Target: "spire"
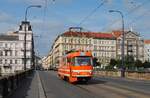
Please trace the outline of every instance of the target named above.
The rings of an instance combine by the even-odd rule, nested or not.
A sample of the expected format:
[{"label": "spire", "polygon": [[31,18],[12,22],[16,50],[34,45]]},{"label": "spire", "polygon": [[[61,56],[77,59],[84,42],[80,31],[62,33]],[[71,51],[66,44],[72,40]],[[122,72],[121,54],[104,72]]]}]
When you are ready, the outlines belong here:
[{"label": "spire", "polygon": [[26,21],[22,21],[20,26],[19,27],[19,31],[24,31],[25,29],[25,25],[26,27],[27,32],[28,31],[32,31],[32,26],[31,28],[30,22]]}]

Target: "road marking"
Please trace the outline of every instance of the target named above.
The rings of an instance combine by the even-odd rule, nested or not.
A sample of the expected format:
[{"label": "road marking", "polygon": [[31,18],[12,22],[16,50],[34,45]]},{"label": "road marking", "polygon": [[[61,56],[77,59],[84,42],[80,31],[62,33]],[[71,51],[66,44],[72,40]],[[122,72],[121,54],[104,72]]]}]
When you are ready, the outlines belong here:
[{"label": "road marking", "polygon": [[38,80],[38,88],[39,94],[39,98],[46,98],[43,87],[42,88],[42,83],[38,72],[36,71],[37,76]]}]

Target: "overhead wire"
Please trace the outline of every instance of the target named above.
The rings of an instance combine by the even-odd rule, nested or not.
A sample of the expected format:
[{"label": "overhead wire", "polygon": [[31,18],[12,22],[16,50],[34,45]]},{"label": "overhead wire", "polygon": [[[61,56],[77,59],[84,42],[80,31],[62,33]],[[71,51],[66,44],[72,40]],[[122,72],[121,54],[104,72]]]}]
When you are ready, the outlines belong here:
[{"label": "overhead wire", "polygon": [[[147,2],[144,2],[141,4],[137,6],[132,9],[127,13],[123,16],[126,16],[128,15],[131,14],[136,11],[144,5],[148,3],[149,3],[149,1],[145,1]],[[122,20],[117,20],[119,19],[115,20],[114,21],[110,23],[106,26],[103,28],[101,29],[104,30],[107,28],[107,30],[111,28],[112,26],[121,21]]]},{"label": "overhead wire", "polygon": [[83,22],[84,22],[97,11],[100,7],[104,5],[108,0],[103,0],[102,3],[101,3],[89,13],[86,17],[82,19],[80,23],[79,22],[78,26],[82,26],[80,25],[83,24]]}]

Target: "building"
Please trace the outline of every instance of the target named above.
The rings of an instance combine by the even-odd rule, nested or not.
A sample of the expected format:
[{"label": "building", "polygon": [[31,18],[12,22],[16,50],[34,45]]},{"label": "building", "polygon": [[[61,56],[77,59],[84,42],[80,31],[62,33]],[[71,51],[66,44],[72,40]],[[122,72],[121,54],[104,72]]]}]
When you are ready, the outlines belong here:
[{"label": "building", "polygon": [[[86,51],[87,50],[92,51],[94,57],[96,57],[103,67],[108,65],[110,61],[110,59],[121,59],[122,51],[121,53],[122,41],[122,35],[121,31],[113,31],[109,33],[95,32],[82,32],[82,30],[80,27],[79,30],[75,30],[74,28],[70,28],[68,31],[63,33],[57,37],[52,46],[49,53],[46,57],[45,64],[47,64],[48,68],[57,68],[60,63],[61,58],[65,53],[65,52],[73,49],[78,50],[82,50]],[[135,60],[142,60],[140,61],[144,62],[144,42],[141,38],[140,35],[135,32],[131,31],[125,31],[125,45],[124,50],[125,54],[125,58],[127,57],[131,57],[131,55],[134,59]]]},{"label": "building", "polygon": [[144,40],[144,43],[145,53],[144,56],[145,54],[144,58],[145,56],[145,61],[146,61],[150,62],[150,40]]},{"label": "building", "polygon": [[[46,70],[49,68],[48,59],[47,57],[43,57],[42,60],[42,68]],[[48,57],[49,57],[49,56],[48,55]]]},{"label": "building", "polygon": [[34,65],[35,69],[41,69],[42,67],[42,61],[40,56],[35,55],[35,67]]},{"label": "building", "polygon": [[0,63],[1,73],[4,74],[14,73],[16,71],[24,70],[24,43],[25,27],[26,27],[27,32],[26,30],[27,37],[26,42],[27,40],[26,47],[26,54],[27,60],[26,58],[27,65],[26,63],[26,68],[29,69],[32,67],[33,63],[32,61],[33,61],[34,50],[33,43],[34,45],[33,40],[33,34],[30,23],[28,22],[22,22],[20,26],[18,31],[9,33],[7,34],[0,35]]},{"label": "building", "polygon": [[98,58],[98,61],[102,63],[101,64],[105,66],[107,64],[108,64],[111,58],[116,58],[116,38],[111,34],[113,33],[109,33],[93,32],[83,32],[70,29],[68,29],[70,30],[58,36],[53,44],[48,56],[47,57],[47,65],[52,68],[57,68],[61,59],[60,59],[65,53],[65,52],[73,49],[77,50],[92,51],[94,57]]},{"label": "building", "polygon": [[[125,31],[125,42],[124,51],[125,57],[133,56],[134,58],[134,60],[139,60],[144,61],[144,41],[145,40],[141,39],[140,35],[135,32],[129,31]],[[121,31],[114,31],[112,32],[113,34],[116,38],[116,50],[117,54],[116,52],[117,56],[116,54],[117,59],[121,59],[121,55],[122,39],[122,35]]]}]

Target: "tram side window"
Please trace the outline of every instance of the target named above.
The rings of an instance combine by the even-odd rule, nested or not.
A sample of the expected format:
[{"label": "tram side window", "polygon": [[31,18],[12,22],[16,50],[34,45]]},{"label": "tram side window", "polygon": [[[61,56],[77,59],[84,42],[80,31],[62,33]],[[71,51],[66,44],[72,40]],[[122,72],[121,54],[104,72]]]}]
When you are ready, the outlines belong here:
[{"label": "tram side window", "polygon": [[63,62],[62,60],[64,66],[66,66],[67,62],[67,59],[65,58],[63,58]]},{"label": "tram side window", "polygon": [[75,59],[73,58],[67,58],[67,63],[72,64],[70,65],[74,65]]},{"label": "tram side window", "polygon": [[71,59],[72,65],[75,65],[75,58],[73,58]]},{"label": "tram side window", "polygon": [[67,63],[71,63],[71,59],[69,58],[67,58]]}]

